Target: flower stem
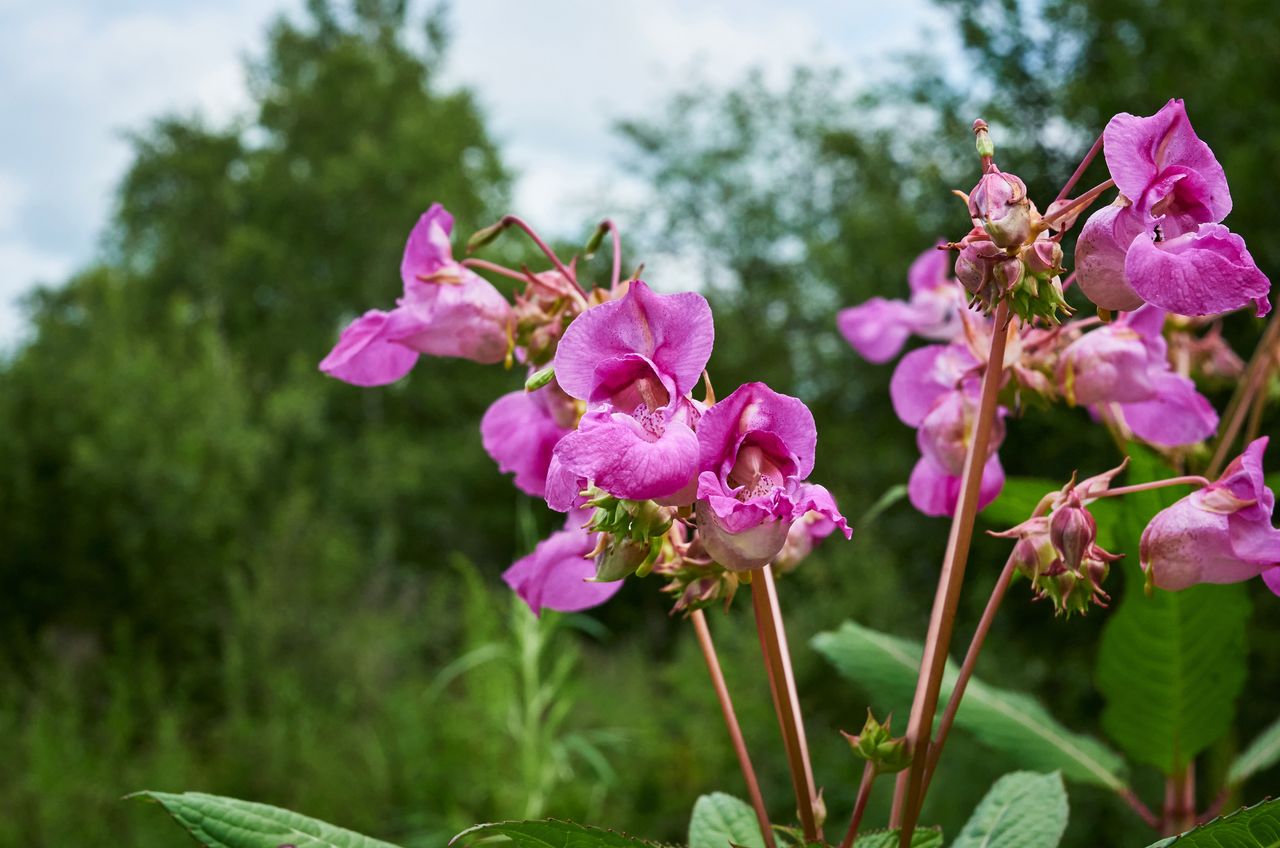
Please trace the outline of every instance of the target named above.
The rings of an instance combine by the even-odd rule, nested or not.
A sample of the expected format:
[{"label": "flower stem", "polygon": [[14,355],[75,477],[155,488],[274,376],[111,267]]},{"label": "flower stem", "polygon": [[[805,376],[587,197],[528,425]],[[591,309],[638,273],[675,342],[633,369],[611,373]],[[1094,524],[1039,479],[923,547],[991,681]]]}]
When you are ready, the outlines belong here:
[{"label": "flower stem", "polygon": [[1195,802],[1195,776],[1194,763],[1188,763],[1183,770],[1167,777],[1166,782],[1165,800],[1161,824],[1163,835],[1168,836],[1176,835],[1194,827],[1196,821]]},{"label": "flower stem", "polygon": [[747,788],[749,796],[759,824],[766,848],[774,848],[775,841],[758,781],[750,759],[712,639],[704,612],[698,608],[691,615],[695,630],[712,682]]},{"label": "flower stem", "polygon": [[1207,477],[1217,477],[1226,463],[1227,456],[1239,431],[1252,398],[1265,384],[1265,378],[1275,354],[1274,349],[1280,336],[1280,313],[1274,313],[1247,367],[1246,372],[1228,406],[1212,459],[1206,471]]},{"label": "flower stem", "polygon": [[775,708],[783,738],[797,804],[797,809],[805,839],[810,842],[822,840],[816,816],[817,798],[786,637],[771,567],[767,565],[753,573],[751,591],[757,627],[773,697]]},{"label": "flower stem", "polygon": [[855,805],[847,831],[838,848],[852,848],[867,804],[872,786],[878,774],[874,762],[868,761],[864,767],[857,794]]},{"label": "flower stem", "polygon": [[1161,826],[1160,818],[1137,796],[1132,789],[1127,786],[1117,791],[1119,795],[1143,820],[1152,829],[1159,830]]},{"label": "flower stem", "polygon": [[926,769],[921,786],[921,798],[927,791],[948,734],[954,722],[955,717],[996,613],[1013,578],[1016,568],[1015,560],[1010,556],[997,580],[974,634],[938,727],[935,739],[929,748]]},{"label": "flower stem", "polygon": [[615,290],[621,280],[621,271],[622,249],[620,232],[615,222],[610,219],[606,219],[601,222],[600,226],[608,230],[611,234],[612,246],[612,265],[610,281],[610,290]]},{"label": "flower stem", "polygon": [[976,517],[982,475],[992,428],[996,417],[997,399],[1003,374],[1004,353],[1011,326],[1009,304],[1002,300],[997,308],[992,339],[982,386],[975,427],[963,467],[960,496],[952,523],[932,611],[906,737],[913,762],[896,783],[892,822],[901,826],[901,846],[908,848],[923,801],[921,790],[930,737]]},{"label": "flower stem", "polygon": [[558,271],[572,284],[579,294],[586,298],[587,294],[578,282],[575,273],[565,265],[551,248],[533,229],[529,224],[519,217],[514,215],[505,215],[500,222],[504,226],[515,226],[523,231],[538,247],[551,262]]},{"label": "flower stem", "polygon": [[1103,144],[1103,134],[1099,135],[1076,169],[1057,195],[1054,202],[1064,199],[1083,175],[1085,171],[1102,148]]},{"label": "flower stem", "polygon": [[1098,199],[1100,195],[1114,186],[1114,180],[1109,179],[1088,190],[1070,204],[1052,213],[1042,217],[1039,224],[1041,229],[1047,229],[1050,223],[1077,215]]},{"label": "flower stem", "polygon": [[473,257],[466,257],[460,263],[464,266],[494,273],[507,278],[524,282],[528,282],[527,274],[490,261]]},{"label": "flower stem", "polygon": [[1193,485],[1203,487],[1210,485],[1212,481],[1204,477],[1195,475],[1187,475],[1155,481],[1110,489],[1099,493],[1093,496],[1098,498],[1119,496],[1177,485]]}]

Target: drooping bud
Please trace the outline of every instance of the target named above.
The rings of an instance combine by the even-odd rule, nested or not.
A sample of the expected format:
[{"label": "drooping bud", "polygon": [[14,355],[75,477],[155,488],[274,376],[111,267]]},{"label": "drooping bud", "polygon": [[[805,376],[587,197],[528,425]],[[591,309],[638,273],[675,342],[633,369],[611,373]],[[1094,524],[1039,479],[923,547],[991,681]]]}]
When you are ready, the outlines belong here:
[{"label": "drooping bud", "polygon": [[1063,259],[1063,250],[1058,242],[1049,239],[1041,238],[1025,246],[1019,254],[1026,266],[1028,272],[1039,277],[1049,277],[1058,275],[1064,270],[1061,264]]},{"label": "drooping bud", "polygon": [[997,246],[1007,248],[1021,246],[1031,235],[1033,211],[1024,182],[1015,175],[1007,174],[992,166],[969,194],[968,204],[970,215],[976,226],[982,226]]},{"label": "drooping bud", "polygon": [[526,380],[524,389],[528,392],[533,392],[547,385],[553,381],[555,376],[555,372],[553,367],[549,366],[531,374]]},{"label": "drooping bud", "polygon": [[467,253],[470,253],[479,248],[488,245],[497,239],[508,226],[508,222],[504,219],[494,224],[477,231],[468,239],[466,246]]},{"label": "drooping bud", "polygon": [[653,552],[653,547],[649,540],[640,541],[603,535],[602,539],[603,549],[595,557],[596,569],[595,582],[611,582],[620,580],[637,572]]},{"label": "drooping bud", "polygon": [[905,737],[893,737],[890,728],[891,716],[881,725],[868,708],[867,719],[860,733],[853,736],[842,732],[857,757],[873,764],[877,772],[883,774],[898,772],[910,765],[911,760]]},{"label": "drooping bud", "polygon": [[1094,544],[1097,532],[1096,522],[1091,514],[1080,502],[1078,497],[1073,494],[1068,504],[1057,509],[1050,517],[1050,537],[1054,547],[1069,569],[1076,570],[1080,567],[1082,560]]},{"label": "drooping bud", "polygon": [[964,238],[960,243],[961,248],[955,264],[956,276],[968,291],[980,297],[991,287],[994,280],[995,265],[1006,256],[1004,252],[987,237],[985,231],[977,229]]}]

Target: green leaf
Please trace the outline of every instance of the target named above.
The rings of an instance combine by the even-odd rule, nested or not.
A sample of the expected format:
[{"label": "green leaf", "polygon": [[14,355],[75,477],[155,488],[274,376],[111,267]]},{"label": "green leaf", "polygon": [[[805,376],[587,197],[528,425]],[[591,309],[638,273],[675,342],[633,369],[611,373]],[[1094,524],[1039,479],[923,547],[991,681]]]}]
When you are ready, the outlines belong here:
[{"label": "green leaf", "polygon": [[1053,848],[1059,844],[1067,823],[1068,811],[1067,795],[1059,774],[1040,774],[1032,772],[1016,772],[1002,776],[990,789],[950,848]]},{"label": "green leaf", "polygon": [[1179,836],[1171,837],[1153,844],[1148,848],[1168,848],[1173,845],[1179,848],[1280,848],[1280,799],[1264,801],[1255,805],[1218,818]]},{"label": "green leaf", "polygon": [[[899,841],[899,829],[872,831],[859,835],[854,844],[854,848],[897,848]],[[940,848],[943,844],[943,835],[940,828],[918,828],[912,833],[911,848]]]},{"label": "green leaf", "polygon": [[699,797],[694,806],[688,832],[689,848],[725,848],[730,845],[737,845],[746,848],[763,848],[764,842],[757,818],[752,807],[743,801],[724,793],[717,792]]},{"label": "green leaf", "polygon": [[[1178,771],[1231,728],[1236,702],[1245,680],[1245,626],[1250,607],[1243,584],[1219,586],[1199,585],[1177,592],[1156,591],[1151,598],[1132,585],[1103,630],[1097,669],[1097,686],[1106,699],[1101,721],[1108,734],[1136,761],[1153,765],[1168,775]],[[1142,577],[1132,574],[1134,584]]]},{"label": "green leaf", "polygon": [[144,791],[128,797],[141,797],[157,802],[202,845],[208,848],[278,848],[284,844],[297,848],[396,848],[390,844],[281,808],[226,797],[190,792],[178,794]]},{"label": "green leaf", "polygon": [[1228,773],[1228,782],[1234,785],[1239,785],[1252,776],[1273,766],[1280,761],[1280,720],[1277,720],[1263,731],[1233,762]]},{"label": "green leaf", "polygon": [[[991,686],[974,677],[968,685],[955,722],[988,746],[1005,753],[1025,767],[1050,771],[1059,770],[1069,779],[1118,791],[1126,785],[1123,760],[1095,739],[1069,731],[1049,714],[1039,702],[1027,695]],[[818,634],[812,644],[846,677],[864,686],[877,699],[876,708],[905,710],[913,696],[922,650],[917,643],[847,622],[839,630]],[[954,663],[948,663],[940,695],[940,703],[948,698],[958,672]]]},{"label": "green leaf", "polygon": [[613,831],[562,821],[548,819],[535,821],[513,821],[479,824],[460,833],[451,840],[450,845],[461,845],[476,837],[498,835],[507,836],[516,848],[660,848],[660,844]]}]

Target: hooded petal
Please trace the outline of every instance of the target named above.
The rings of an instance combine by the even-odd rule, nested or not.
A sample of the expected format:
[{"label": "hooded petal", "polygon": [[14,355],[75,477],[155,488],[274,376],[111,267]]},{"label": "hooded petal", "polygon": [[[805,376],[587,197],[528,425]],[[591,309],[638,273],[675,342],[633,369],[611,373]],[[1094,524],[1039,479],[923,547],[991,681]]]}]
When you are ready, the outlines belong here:
[{"label": "hooded petal", "polygon": [[1165,362],[1151,363],[1147,346],[1139,334],[1125,324],[1112,324],[1086,333],[1067,347],[1059,362],[1057,377],[1065,397],[1073,404],[1086,405],[1113,402],[1128,403],[1148,400],[1156,394],[1151,378],[1154,369],[1157,373],[1167,367]]},{"label": "hooded petal", "polygon": [[549,508],[559,512],[566,512],[584,507],[587,499],[580,494],[585,489],[586,479],[566,468],[554,451],[546,473],[545,498]]},{"label": "hooded petal", "polygon": [[422,214],[409,235],[402,258],[401,275],[407,293],[412,283],[419,282],[421,276],[430,276],[440,271],[445,265],[453,263],[450,242],[454,218],[438,202]]},{"label": "hooded petal", "polygon": [[966,373],[980,364],[965,346],[953,345],[931,345],[911,351],[900,360],[891,379],[890,396],[896,414],[908,426],[918,426],[938,398],[957,387]]},{"label": "hooded petal", "polygon": [[400,302],[401,321],[393,321],[388,332],[396,341],[423,354],[458,357],[488,364],[504,361],[510,344],[509,336],[515,315],[508,301],[488,281],[463,268],[456,282],[430,282],[412,281],[406,284],[406,295]]},{"label": "hooded petal", "polygon": [[555,444],[569,431],[557,425],[545,405],[541,404],[528,392],[521,390],[503,395],[490,406],[482,418],[480,426],[483,446],[502,472],[515,474],[515,484],[522,492],[542,498],[546,492],[547,474]]},{"label": "hooded petal", "polygon": [[1221,221],[1231,210],[1231,200],[1224,172],[1210,148],[1197,137],[1190,123],[1182,99],[1172,99],[1153,116],[1141,117],[1122,112],[1111,119],[1103,133],[1105,160],[1120,192],[1131,200],[1155,202],[1160,198],[1144,198],[1152,184],[1168,171],[1193,175],[1199,185],[1197,202],[1204,206],[1213,221]]},{"label": "hooded petal", "polygon": [[1198,583],[1233,583],[1254,577],[1262,571],[1262,564],[1241,560],[1232,547],[1227,515],[1198,508],[1188,496],[1158,513],[1144,530],[1140,545],[1141,565],[1150,574],[1155,585],[1163,589],[1177,591]]},{"label": "hooded petal", "polygon": [[798,483],[793,486],[788,493],[793,519],[798,521],[806,516],[813,515],[820,516],[822,520],[819,524],[821,534],[818,538],[823,538],[834,529],[839,529],[847,539],[851,538],[852,530],[840,512],[834,498],[826,488],[818,484]]},{"label": "hooded petal", "polygon": [[949,253],[941,248],[947,243],[940,239],[935,246],[924,251],[913,261],[908,271],[908,282],[912,293],[918,293],[928,291],[950,283],[952,259]]},{"label": "hooded petal", "polygon": [[587,557],[595,545],[595,535],[576,526],[556,532],[538,544],[533,552],[517,561],[503,573],[503,580],[538,614],[543,608],[566,612],[574,612],[600,605],[610,599],[621,588],[623,581],[599,583],[589,582],[596,572],[595,562]]},{"label": "hooded petal", "polygon": [[1158,242],[1153,234],[1143,234],[1134,239],[1125,260],[1125,275],[1134,291],[1145,300],[1170,311],[1189,316],[1208,315],[1231,311],[1253,302],[1260,317],[1271,309],[1267,297],[1270,287],[1269,279],[1258,269],[1241,238],[1220,224],[1204,224],[1196,231]]},{"label": "hooded petal", "polygon": [[747,383],[708,409],[698,423],[699,469],[704,471],[727,472],[736,459],[737,449],[747,435],[753,432],[772,435],[772,441],[793,458],[797,466],[792,473],[801,480],[813,470],[817,439],[816,425],[812,414],[802,400],[773,391],[764,383]]},{"label": "hooded petal", "polygon": [[592,482],[603,491],[620,498],[642,500],[670,496],[684,489],[697,471],[699,450],[697,437],[689,426],[677,418],[667,419],[659,435],[653,432],[631,415],[610,410],[585,415],[577,430],[563,437],[553,451],[566,471]]},{"label": "hooded petal", "polygon": [[391,320],[391,314],[378,310],[370,310],[347,326],[342,332],[338,343],[319,365],[320,370],[333,377],[357,386],[374,386],[388,384],[399,380],[411,370],[418,358],[418,353],[388,339],[386,331]]},{"label": "hooded petal", "polygon": [[1143,304],[1143,300],[1134,290],[1125,276],[1125,257],[1131,243],[1141,229],[1135,213],[1127,207],[1109,206],[1097,211],[1087,219],[1078,239],[1074,256],[1075,268],[1082,291],[1096,306],[1115,311],[1135,310]]},{"label": "hooded petal", "polygon": [[709,359],[714,341],[714,327],[710,307],[701,295],[690,292],[668,295],[655,294],[644,282],[638,280],[631,283],[624,297],[587,310],[576,318],[565,331],[555,355],[556,378],[569,395],[584,400],[590,398],[596,386],[598,368],[608,368],[609,361],[637,353],[653,363],[659,372],[673,380],[675,396],[687,394],[698,381]]},{"label": "hooded petal", "polygon": [[1162,446],[1170,447],[1193,444],[1209,437],[1216,431],[1219,419],[1211,404],[1197,391],[1193,381],[1171,371],[1152,374],[1153,398],[1144,402],[1122,404],[1121,408],[1125,421],[1133,432],[1145,441]]},{"label": "hooded petal", "polygon": [[837,315],[838,328],[848,343],[864,358],[870,362],[880,364],[889,361],[898,354],[913,331],[917,318],[916,311],[905,302],[874,297],[860,305],[842,310]]}]

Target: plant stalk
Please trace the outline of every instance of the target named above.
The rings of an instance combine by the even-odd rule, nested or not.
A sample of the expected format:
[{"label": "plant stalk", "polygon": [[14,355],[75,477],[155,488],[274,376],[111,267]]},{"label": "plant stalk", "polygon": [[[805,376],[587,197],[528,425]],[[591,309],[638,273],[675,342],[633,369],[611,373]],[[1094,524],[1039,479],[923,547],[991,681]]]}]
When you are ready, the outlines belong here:
[{"label": "plant stalk", "polygon": [[873,783],[878,774],[874,763],[869,761],[865,764],[858,790],[855,805],[847,831],[838,848],[850,848],[854,845],[860,824],[863,817]]},{"label": "plant stalk", "polygon": [[977,418],[962,472],[960,496],[952,523],[931,616],[906,738],[912,754],[912,763],[896,782],[892,825],[901,827],[900,845],[909,848],[923,799],[921,791],[931,732],[975,522],[982,474],[987,458],[987,449],[996,414],[997,399],[1003,374],[1004,355],[1008,336],[1012,328],[1008,303],[1002,300],[996,310],[992,340],[982,386]]},{"label": "plant stalk", "polygon": [[712,682],[747,788],[749,797],[760,827],[766,848],[775,848],[774,836],[758,781],[750,759],[712,639],[704,612],[698,608],[691,615],[695,630]]},{"label": "plant stalk", "polygon": [[1103,134],[1099,135],[1076,169],[1057,195],[1054,202],[1064,199],[1077,183],[1096,156],[1101,151],[1103,144]]},{"label": "plant stalk", "polygon": [[751,592],[757,627],[786,753],[797,804],[797,809],[805,839],[809,841],[821,841],[821,834],[816,815],[817,797],[786,637],[771,566],[767,565],[753,573]]},{"label": "plant stalk", "polygon": [[1114,180],[1109,179],[1088,190],[1065,207],[1041,218],[1039,225],[1041,229],[1047,229],[1051,223],[1079,215],[1085,209],[1094,202],[1106,191],[1115,186]]},{"label": "plant stalk", "polygon": [[1280,313],[1274,313],[1271,318],[1247,367],[1246,372],[1228,406],[1212,459],[1206,471],[1206,477],[1216,478],[1225,466],[1227,457],[1242,424],[1251,400],[1265,383],[1265,377],[1275,353],[1274,349],[1280,337]]}]

